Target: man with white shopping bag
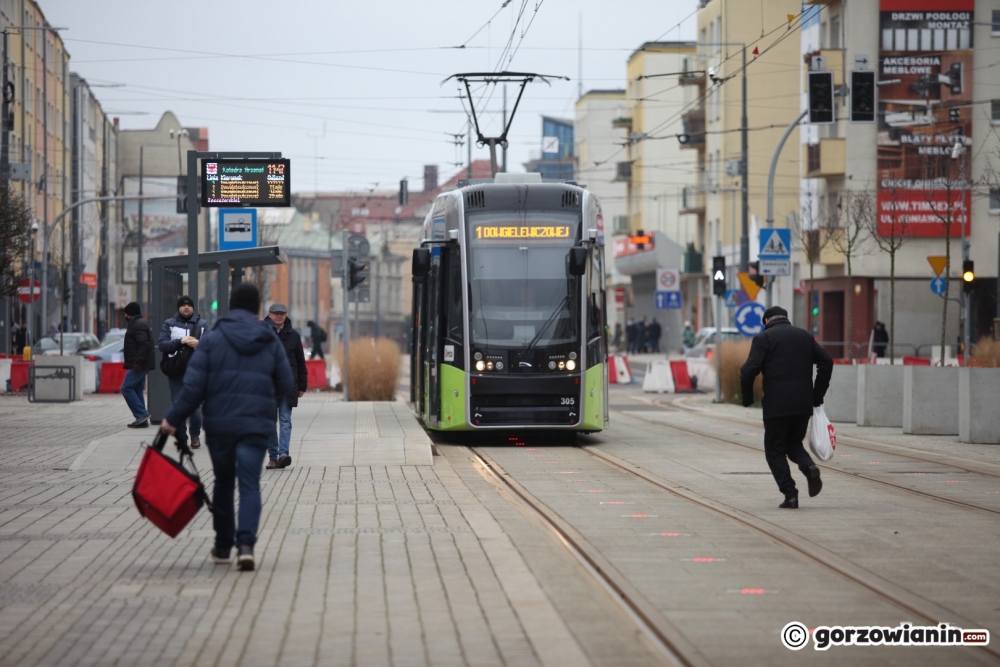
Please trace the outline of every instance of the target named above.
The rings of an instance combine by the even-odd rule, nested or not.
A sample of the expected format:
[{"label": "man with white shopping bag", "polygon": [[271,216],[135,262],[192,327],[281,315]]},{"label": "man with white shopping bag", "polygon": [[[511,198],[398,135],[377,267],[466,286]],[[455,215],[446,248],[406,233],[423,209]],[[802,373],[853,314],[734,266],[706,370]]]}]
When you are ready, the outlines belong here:
[{"label": "man with white shopping bag", "polygon": [[[742,403],[747,408],[753,403],[753,382],[759,373],[763,373],[763,418],[765,426],[764,444],[767,463],[785,499],[779,508],[798,508],[798,494],[786,457],[796,463],[807,479],[810,498],[818,495],[822,487],[819,469],[802,445],[814,408],[822,405],[832,375],[833,363],[831,356],[818,344],[808,332],[791,324],[784,309],[776,306],[767,309],[763,316],[764,331],[754,337],[750,353],[741,370]],[[815,386],[813,379],[813,365],[817,367]]]}]

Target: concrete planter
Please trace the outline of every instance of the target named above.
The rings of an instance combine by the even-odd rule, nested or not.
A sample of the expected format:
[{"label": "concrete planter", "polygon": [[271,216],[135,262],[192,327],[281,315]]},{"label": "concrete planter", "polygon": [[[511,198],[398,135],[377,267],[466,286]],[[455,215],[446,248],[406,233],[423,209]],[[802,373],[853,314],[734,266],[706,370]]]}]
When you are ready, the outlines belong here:
[{"label": "concrete planter", "polygon": [[858,426],[899,427],[903,426],[903,366],[858,365],[857,370],[858,378],[857,385],[856,422]]},{"label": "concrete planter", "polygon": [[958,383],[959,379],[958,369],[951,367],[903,366],[903,432],[907,434],[958,435],[959,431],[958,417],[959,399]]},{"label": "concrete planter", "polygon": [[833,422],[842,422],[855,423],[857,419],[858,393],[858,366],[837,364],[833,368],[830,386],[824,398],[824,408],[829,419]]},{"label": "concrete planter", "polygon": [[997,409],[998,402],[997,398],[1000,394],[1000,369],[963,367],[959,369],[958,382],[958,432],[960,442],[983,444],[1000,444],[1000,413]]}]

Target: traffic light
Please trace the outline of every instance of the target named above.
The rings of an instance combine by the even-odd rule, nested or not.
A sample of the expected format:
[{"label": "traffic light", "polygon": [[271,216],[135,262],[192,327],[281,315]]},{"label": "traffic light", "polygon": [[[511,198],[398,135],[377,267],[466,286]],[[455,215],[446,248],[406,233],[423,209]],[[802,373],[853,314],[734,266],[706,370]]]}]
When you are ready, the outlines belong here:
[{"label": "traffic light", "polygon": [[830,124],[834,122],[834,81],[833,72],[826,71],[809,72],[808,89],[808,122],[814,124]]},{"label": "traffic light", "polygon": [[819,313],[819,292],[812,292],[812,307],[811,311],[813,318],[818,317]]},{"label": "traffic light", "polygon": [[403,178],[400,182],[399,191],[399,206],[406,206],[408,203],[408,180]]},{"label": "traffic light", "polygon": [[875,71],[871,70],[851,71],[851,82],[850,121],[857,123],[875,123],[876,97],[877,88]]},{"label": "traffic light", "polygon": [[368,261],[350,258],[349,263],[349,276],[348,289],[353,289],[359,286],[367,287],[370,283],[370,265]]},{"label": "traffic light", "polygon": [[651,244],[651,239],[649,235],[645,234],[642,230],[638,230],[637,234],[630,237],[629,241],[636,246],[638,250],[643,250],[647,244]]},{"label": "traffic light", "polygon": [[759,261],[750,262],[748,266],[750,279],[751,278],[758,286],[763,287],[766,281],[766,277],[760,274]]},{"label": "traffic light", "polygon": [[974,264],[974,260],[963,260],[963,267],[962,275],[963,285],[963,290],[965,293],[969,293],[973,291],[973,284],[975,279]]},{"label": "traffic light", "polygon": [[717,296],[724,296],[726,292],[726,265],[724,256],[713,256],[712,263],[712,272],[713,294]]}]

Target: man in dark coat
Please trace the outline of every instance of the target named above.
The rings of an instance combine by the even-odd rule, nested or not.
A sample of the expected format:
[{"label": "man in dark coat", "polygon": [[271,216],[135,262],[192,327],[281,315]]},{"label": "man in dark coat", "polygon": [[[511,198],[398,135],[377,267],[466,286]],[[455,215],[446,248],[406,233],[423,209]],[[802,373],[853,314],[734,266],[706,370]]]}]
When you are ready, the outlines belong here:
[{"label": "man in dark coat", "polygon": [[322,347],[322,343],[326,341],[327,337],[326,332],[315,322],[311,320],[306,322],[310,330],[311,348],[311,359],[325,359]]},{"label": "man in dark coat", "polygon": [[298,399],[303,396],[307,388],[307,371],[301,337],[287,317],[287,307],[281,303],[273,303],[269,309],[269,316],[264,322],[272,325],[285,350],[292,373],[295,380],[293,390],[278,398],[278,419],[280,430],[280,439],[272,426],[268,446],[269,460],[266,467],[270,469],[288,467],[292,461],[290,454],[290,442],[292,426],[291,415],[292,408],[297,407]]},{"label": "man in dark coat", "polygon": [[[764,331],[754,337],[749,357],[741,370],[742,403],[747,408],[753,403],[753,382],[759,373],[763,373],[763,418],[765,426],[764,444],[767,463],[785,499],[779,508],[798,508],[798,494],[786,457],[794,461],[807,478],[810,498],[816,496],[822,488],[820,471],[802,445],[814,407],[822,405],[831,378],[833,366],[832,358],[805,330],[792,326],[783,307],[771,307],[763,315]],[[818,368],[813,386],[813,364]]]},{"label": "man in dark coat", "polygon": [[[210,556],[215,563],[230,563],[232,546],[237,546],[239,570],[254,570],[254,550],[261,511],[260,477],[268,443],[268,431],[274,431],[277,398],[292,391],[294,385],[286,354],[272,327],[263,326],[257,317],[260,307],[259,291],[251,283],[242,283],[233,289],[230,298],[230,314],[220,319],[203,338],[188,365],[182,391],[161,424],[161,431],[173,435],[177,425],[190,416],[199,405],[203,405],[206,440],[215,476],[213,497],[215,540]],[[234,516],[234,486],[238,478],[240,490],[238,529]]]},{"label": "man in dark coat", "polygon": [[155,354],[153,336],[146,320],[142,317],[140,304],[131,301],[124,309],[125,316],[128,323],[123,343],[123,364],[127,371],[120,390],[135,419],[127,426],[130,428],[144,428],[149,426],[149,415],[144,398],[145,379],[149,372],[155,368]]},{"label": "man in dark coat", "polygon": [[637,329],[635,321],[631,318],[627,320],[626,329],[627,346],[626,351],[629,353],[634,353],[635,351]]},{"label": "man in dark coat", "polygon": [[653,353],[660,353],[659,343],[662,333],[661,326],[655,318],[653,318],[648,328],[648,334],[650,349],[649,351]]},{"label": "man in dark coat", "polygon": [[[171,402],[176,400],[183,386],[183,379],[189,359],[208,327],[208,323],[195,312],[193,300],[185,294],[179,298],[177,304],[178,311],[176,315],[165,320],[162,324],[157,343],[164,360],[169,359],[173,362],[173,366],[165,366],[161,359],[161,369],[168,378]],[[200,407],[192,413],[190,420],[190,444],[192,448],[199,448],[202,423],[202,413]],[[185,425],[177,424],[183,434]]]},{"label": "man in dark coat", "polygon": [[886,331],[884,323],[876,321],[874,325],[872,350],[877,357],[881,358],[885,356],[886,347],[889,342],[889,336],[887,331]]}]

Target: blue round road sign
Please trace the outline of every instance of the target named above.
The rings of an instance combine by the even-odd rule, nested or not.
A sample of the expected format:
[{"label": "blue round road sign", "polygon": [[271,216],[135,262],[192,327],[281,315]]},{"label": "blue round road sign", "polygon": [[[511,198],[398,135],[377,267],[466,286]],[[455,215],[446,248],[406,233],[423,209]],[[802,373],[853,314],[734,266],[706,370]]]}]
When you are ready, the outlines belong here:
[{"label": "blue round road sign", "polygon": [[764,327],[762,321],[765,308],[762,304],[755,302],[749,302],[740,306],[735,313],[735,319],[736,327],[742,335],[752,337],[762,332]]}]

